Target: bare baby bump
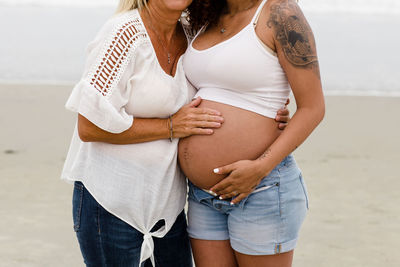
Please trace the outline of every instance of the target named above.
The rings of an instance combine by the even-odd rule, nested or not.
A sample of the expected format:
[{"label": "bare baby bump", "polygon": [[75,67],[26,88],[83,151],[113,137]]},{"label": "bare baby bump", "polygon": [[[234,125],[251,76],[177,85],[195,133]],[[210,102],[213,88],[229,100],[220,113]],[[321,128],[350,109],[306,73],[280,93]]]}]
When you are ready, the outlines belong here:
[{"label": "bare baby bump", "polygon": [[191,182],[200,188],[209,189],[224,178],[224,176],[214,174],[213,169],[229,164],[239,160],[253,160],[257,158],[271,145],[281,132],[275,120],[246,110],[213,101],[203,100],[200,106],[215,109],[221,112],[225,120],[221,128],[214,130],[214,134],[208,136],[204,135],[196,135],[181,139],[179,143],[179,163],[182,170]]}]

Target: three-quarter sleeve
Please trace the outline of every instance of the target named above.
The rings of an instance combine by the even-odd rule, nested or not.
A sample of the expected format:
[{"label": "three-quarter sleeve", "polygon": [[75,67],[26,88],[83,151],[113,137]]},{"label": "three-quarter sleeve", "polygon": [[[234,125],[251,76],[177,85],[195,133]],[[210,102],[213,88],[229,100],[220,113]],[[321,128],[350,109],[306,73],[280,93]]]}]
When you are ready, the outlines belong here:
[{"label": "three-quarter sleeve", "polygon": [[87,57],[86,64],[83,76],[73,90],[66,104],[66,108],[72,111],[79,113],[101,129],[113,133],[120,133],[130,128],[133,122],[133,116],[126,111],[125,107],[129,101],[131,93],[128,85],[129,81],[133,76],[135,71],[135,58],[140,41],[145,33],[137,26],[137,21],[133,20],[119,24],[117,19],[109,21],[98,34],[94,41],[90,43],[87,49]]}]

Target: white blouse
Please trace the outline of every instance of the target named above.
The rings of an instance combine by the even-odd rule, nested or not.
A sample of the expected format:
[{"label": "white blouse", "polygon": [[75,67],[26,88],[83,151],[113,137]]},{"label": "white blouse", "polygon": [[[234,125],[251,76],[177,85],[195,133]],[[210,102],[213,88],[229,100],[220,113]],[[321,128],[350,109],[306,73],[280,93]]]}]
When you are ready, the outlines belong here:
[{"label": "white blouse", "polygon": [[[156,54],[137,9],[112,17],[88,46],[87,62],[82,79],[74,88],[66,104],[67,109],[79,113],[103,130],[113,133],[120,133],[130,128],[135,117],[146,118],[165,118],[175,113],[193,97],[195,91],[187,84],[181,58],[179,60],[175,77],[167,75],[159,64]],[[186,197],[186,182],[177,165],[177,150],[178,138],[171,143],[168,139],[129,145],[117,145],[95,142],[81,142],[76,126],[62,174],[62,179],[72,182],[81,181],[97,201],[108,211],[144,234],[144,239],[141,250],[141,262],[149,258],[154,262],[153,253],[154,246],[152,237],[163,237],[171,228],[177,217],[184,208]],[[165,226],[155,232],[150,232],[156,223],[161,219],[165,220]]]}]

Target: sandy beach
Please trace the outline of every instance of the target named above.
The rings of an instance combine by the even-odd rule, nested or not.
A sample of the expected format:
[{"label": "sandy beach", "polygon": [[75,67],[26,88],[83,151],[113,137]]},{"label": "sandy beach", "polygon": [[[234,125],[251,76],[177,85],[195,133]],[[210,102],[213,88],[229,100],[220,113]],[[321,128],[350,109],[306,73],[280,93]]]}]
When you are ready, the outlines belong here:
[{"label": "sandy beach", "polygon": [[[400,257],[396,254],[400,244],[400,201],[398,192],[400,185],[399,175],[396,169],[400,159],[400,126],[398,116],[400,112],[400,98],[370,97],[330,96],[326,98],[327,114],[325,120],[309,139],[295,154],[307,182],[310,201],[310,210],[302,231],[293,266],[298,267],[373,267],[380,266],[391,267],[400,266]],[[59,179],[73,129],[76,116],[63,108],[72,86],[56,86],[0,85],[1,128],[0,137],[0,266],[25,266],[29,267],[58,266],[62,267],[83,266],[77,242],[72,228],[71,205],[72,187]]]}]

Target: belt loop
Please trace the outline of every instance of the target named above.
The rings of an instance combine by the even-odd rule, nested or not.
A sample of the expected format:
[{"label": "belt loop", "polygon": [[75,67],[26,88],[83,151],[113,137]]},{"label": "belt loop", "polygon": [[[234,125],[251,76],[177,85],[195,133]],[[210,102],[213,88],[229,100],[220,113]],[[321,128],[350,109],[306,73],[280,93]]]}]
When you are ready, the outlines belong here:
[{"label": "belt loop", "polygon": [[275,254],[280,254],[282,249],[282,248],[281,244],[276,244],[275,249]]}]

